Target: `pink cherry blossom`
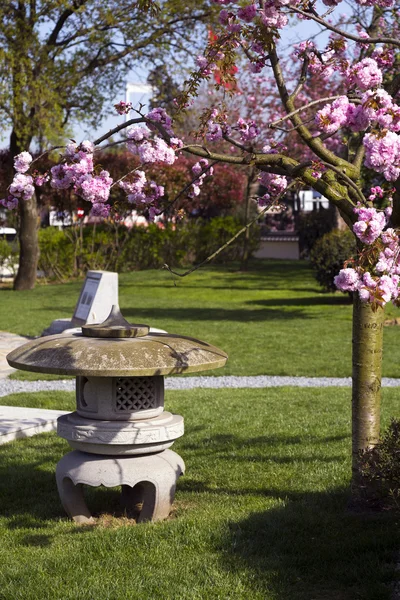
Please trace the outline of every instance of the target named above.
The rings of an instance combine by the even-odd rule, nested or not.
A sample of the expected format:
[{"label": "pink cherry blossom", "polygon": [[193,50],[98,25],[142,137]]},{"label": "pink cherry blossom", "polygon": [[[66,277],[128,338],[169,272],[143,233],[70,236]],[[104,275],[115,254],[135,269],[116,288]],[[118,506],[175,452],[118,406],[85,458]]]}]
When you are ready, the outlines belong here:
[{"label": "pink cherry blossom", "polygon": [[383,79],[382,72],[379,68],[377,62],[371,58],[365,58],[350,68],[347,74],[347,83],[349,87],[355,87],[363,91],[365,91],[377,87],[381,84]]},{"label": "pink cherry blossom", "polygon": [[334,283],[338,289],[344,292],[352,292],[357,290],[360,279],[359,275],[355,269],[351,268],[345,268],[340,271],[338,275],[334,277]]},{"label": "pink cherry blossom", "polygon": [[14,168],[17,172],[21,173],[25,173],[28,170],[33,159],[30,153],[28,152],[22,152],[14,157]]}]

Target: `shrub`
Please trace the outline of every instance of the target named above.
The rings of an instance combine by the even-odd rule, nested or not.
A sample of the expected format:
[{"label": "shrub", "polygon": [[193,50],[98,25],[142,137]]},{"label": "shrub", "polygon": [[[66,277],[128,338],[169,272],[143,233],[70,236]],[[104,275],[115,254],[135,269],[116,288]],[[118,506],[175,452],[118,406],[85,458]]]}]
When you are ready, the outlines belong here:
[{"label": "shrub", "polygon": [[333,230],[315,242],[310,258],[311,263],[315,271],[315,278],[325,291],[335,291],[334,278],[343,267],[345,261],[355,254],[356,250],[356,243],[354,235],[348,230]]},{"label": "shrub", "polygon": [[[87,227],[76,226],[60,230],[51,227],[39,231],[39,242],[40,250],[39,267],[47,278],[56,278],[61,281],[81,275],[90,269],[126,271],[155,268],[159,268],[166,263],[173,268],[200,262],[231,238],[241,227],[240,220],[232,217],[219,217],[208,221],[198,219],[176,224],[150,224],[146,227],[137,226],[130,229],[117,224],[107,223]],[[220,262],[240,259],[244,238],[240,237],[217,257]],[[250,242],[250,251],[254,251],[258,246],[258,227],[253,227]]]},{"label": "shrub", "polygon": [[379,442],[374,448],[364,451],[360,456],[360,472],[362,476],[363,489],[365,497],[363,499],[382,508],[388,507],[400,509],[400,421],[393,418],[388,428],[384,433]]},{"label": "shrub", "polygon": [[39,246],[40,252],[38,264],[38,268],[42,271],[46,277],[56,278],[62,281],[70,277],[74,274],[74,247],[64,230],[59,230],[53,226],[48,228],[39,230]]},{"label": "shrub", "polygon": [[296,220],[296,227],[299,237],[299,245],[301,258],[308,258],[317,240],[334,228],[336,223],[335,211],[335,207],[333,206],[327,209],[322,208],[317,211],[307,212],[299,214]]},{"label": "shrub", "polygon": [[5,239],[0,237],[0,268],[8,267],[13,273],[15,264],[18,262],[18,243],[14,242],[10,243]]},{"label": "shrub", "polygon": [[[231,216],[227,217],[217,217],[206,222],[200,222],[198,225],[198,231],[195,240],[195,262],[201,262],[223,245],[241,229],[243,225],[239,219]],[[241,259],[243,251],[243,238],[241,235],[237,240],[226,248],[216,257],[215,261],[222,263]],[[258,226],[252,226],[251,231],[249,249],[250,255],[257,249],[259,244],[260,230]]]}]

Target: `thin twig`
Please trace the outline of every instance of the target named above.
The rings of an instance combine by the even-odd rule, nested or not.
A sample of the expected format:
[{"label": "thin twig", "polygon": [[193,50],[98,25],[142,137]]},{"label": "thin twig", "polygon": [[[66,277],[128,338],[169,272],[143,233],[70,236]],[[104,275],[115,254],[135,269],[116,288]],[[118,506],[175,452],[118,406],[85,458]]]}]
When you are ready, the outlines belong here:
[{"label": "thin twig", "polygon": [[123,180],[131,174],[138,170],[139,170],[142,165],[138,165],[140,166],[136,167],[124,175],[119,179],[114,182],[113,183],[110,187],[112,188],[113,187]]},{"label": "thin twig", "polygon": [[306,11],[294,6],[290,5],[287,8],[288,12],[292,11],[300,14],[315,21],[330,30],[346,38],[359,43],[366,44],[375,44],[379,43],[390,44],[400,47],[400,40],[393,38],[387,37],[365,38],[360,37],[349,33],[337,27],[326,21],[320,17],[316,14]]},{"label": "thin twig", "polygon": [[171,207],[181,196],[185,194],[185,193],[199,178],[200,177],[208,171],[219,162],[215,161],[204,168],[199,175],[198,175],[181,190],[173,200],[163,207],[163,212]]},{"label": "thin twig", "polygon": [[286,188],[286,189],[277,196],[273,203],[265,207],[253,220],[248,223],[242,228],[230,239],[202,262],[188,270],[183,273],[179,273],[170,268],[168,264],[164,264],[162,268],[168,270],[172,274],[182,278],[192,273],[213,260],[217,256],[227,247],[231,244],[243,233],[249,228],[284,196],[290,188],[294,187],[297,183],[297,181],[292,181]]},{"label": "thin twig", "polygon": [[291,97],[292,100],[295,100],[298,95],[303,87],[307,77],[307,72],[309,64],[309,57],[307,54],[304,59],[299,80],[294,91],[292,92]]},{"label": "thin twig", "polygon": [[114,142],[108,144],[104,146],[100,146],[96,148],[95,147],[95,152],[99,152],[113,147],[119,145],[128,141],[125,137],[124,139],[118,140]]},{"label": "thin twig", "polygon": [[314,121],[314,117],[312,117],[304,121],[301,121],[299,124],[288,129],[281,127],[273,125],[269,125],[269,127],[286,133],[291,133],[289,132],[295,131],[300,127],[304,126]]},{"label": "thin twig", "polygon": [[30,166],[31,166],[36,162],[46,155],[55,150],[64,148],[67,146],[56,146],[47,150],[34,159],[32,161]]},{"label": "thin twig", "polygon": [[223,135],[223,139],[229,143],[230,143],[243,151],[248,152],[252,152],[252,150],[248,148],[247,148],[242,144],[239,142],[238,142],[229,136],[227,135]]},{"label": "thin twig", "polygon": [[130,125],[145,122],[145,121],[144,117],[140,117],[142,118],[131,119],[109,131],[107,134],[105,134],[99,138],[98,138],[93,142],[96,146],[116,133],[124,129]]},{"label": "thin twig", "polygon": [[[285,115],[279,119],[268,125],[268,127],[273,128],[280,123],[305,110],[315,105],[319,104],[323,102],[327,102],[335,100],[343,96],[343,95],[337,95],[318,99],[311,102],[306,105],[299,108]],[[357,100],[354,101],[357,103]]]}]

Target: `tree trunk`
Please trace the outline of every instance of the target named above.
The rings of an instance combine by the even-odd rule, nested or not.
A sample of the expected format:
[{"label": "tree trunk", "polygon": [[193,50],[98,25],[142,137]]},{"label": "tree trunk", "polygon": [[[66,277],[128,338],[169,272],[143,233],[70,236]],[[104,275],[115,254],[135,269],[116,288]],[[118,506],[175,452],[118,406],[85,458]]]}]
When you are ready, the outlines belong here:
[{"label": "tree trunk", "polygon": [[[14,290],[29,290],[34,288],[36,281],[39,252],[38,237],[38,211],[36,194],[28,201],[20,200],[19,205],[19,239],[20,249],[18,273],[14,281]],[[22,138],[17,135],[15,130],[12,130],[10,138],[10,154],[12,158],[24,150],[28,151],[31,140],[30,136],[26,136]]]},{"label": "tree trunk", "polygon": [[377,444],[380,432],[381,369],[382,365],[383,331],[384,310],[380,306],[375,312],[369,303],[362,303],[356,293],[353,308],[353,369],[352,378],[353,382],[352,395],[352,474],[352,485],[353,493],[357,493],[360,487],[359,462],[359,452],[372,447]]},{"label": "tree trunk", "polygon": [[38,245],[38,213],[35,193],[29,201],[22,200],[19,205],[20,224],[19,225],[19,235],[20,251],[18,272],[14,282],[14,290],[30,290],[34,288],[36,282],[38,258],[39,254]]}]

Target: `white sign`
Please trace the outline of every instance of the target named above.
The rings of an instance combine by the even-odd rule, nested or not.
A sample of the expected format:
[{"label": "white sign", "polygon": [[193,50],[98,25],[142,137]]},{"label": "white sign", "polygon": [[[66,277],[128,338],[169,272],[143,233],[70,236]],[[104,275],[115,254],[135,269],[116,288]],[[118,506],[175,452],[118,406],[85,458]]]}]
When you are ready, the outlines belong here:
[{"label": "white sign", "polygon": [[96,293],[97,289],[99,285],[99,280],[87,277],[77,308],[75,312],[75,317],[86,321]]},{"label": "white sign", "polygon": [[118,274],[113,272],[101,271],[88,271],[72,320],[72,326],[85,324],[100,323],[107,318],[113,305],[118,305]]}]

